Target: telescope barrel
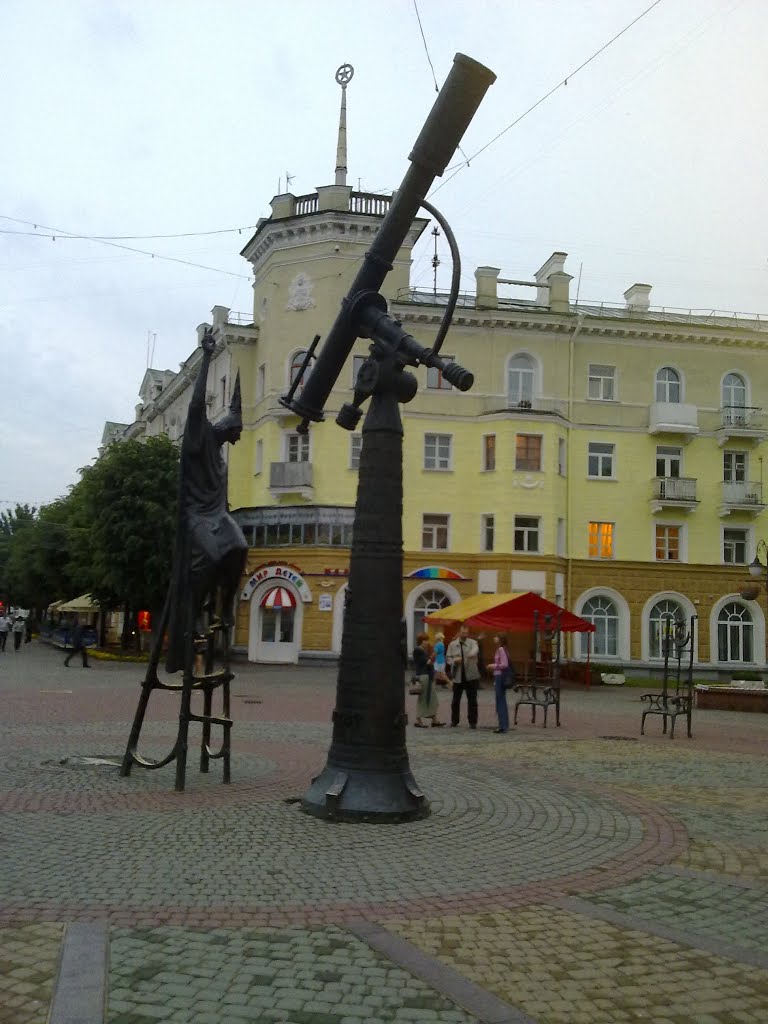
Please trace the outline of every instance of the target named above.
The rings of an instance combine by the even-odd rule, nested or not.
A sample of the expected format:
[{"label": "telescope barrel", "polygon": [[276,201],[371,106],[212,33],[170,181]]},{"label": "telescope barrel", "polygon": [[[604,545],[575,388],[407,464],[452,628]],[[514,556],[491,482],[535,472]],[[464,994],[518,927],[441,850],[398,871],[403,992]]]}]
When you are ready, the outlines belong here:
[{"label": "telescope barrel", "polygon": [[463,136],[487,90],[497,77],[490,70],[467,56],[457,53],[450,73],[441,90],[410,154],[411,163],[365,259],[352,284],[300,396],[291,400],[281,399],[282,403],[303,418],[316,421],[322,420],[324,406],[358,336],[357,326],[350,314],[351,300],[362,290],[379,291],[435,177],[441,175]]}]

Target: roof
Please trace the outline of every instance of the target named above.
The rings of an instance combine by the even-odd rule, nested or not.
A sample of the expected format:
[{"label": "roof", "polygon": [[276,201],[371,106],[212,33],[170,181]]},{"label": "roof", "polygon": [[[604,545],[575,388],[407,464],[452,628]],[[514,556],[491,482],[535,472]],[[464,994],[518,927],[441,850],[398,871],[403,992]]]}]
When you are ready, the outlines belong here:
[{"label": "roof", "polygon": [[60,612],[87,612],[98,611],[99,605],[92,599],[90,594],[85,594],[59,605],[57,610]]},{"label": "roof", "polygon": [[563,632],[593,632],[595,628],[590,622],[531,592],[526,593],[480,594],[443,609],[439,612],[425,617],[426,622],[433,624],[462,622],[476,629],[507,631],[531,631],[537,623],[540,628],[546,626],[546,617],[559,624]]}]

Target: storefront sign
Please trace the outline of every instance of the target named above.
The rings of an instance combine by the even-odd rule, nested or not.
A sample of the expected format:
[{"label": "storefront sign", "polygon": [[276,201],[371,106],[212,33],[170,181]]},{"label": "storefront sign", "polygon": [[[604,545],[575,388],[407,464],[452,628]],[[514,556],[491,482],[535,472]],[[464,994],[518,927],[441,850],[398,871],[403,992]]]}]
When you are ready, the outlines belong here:
[{"label": "storefront sign", "polygon": [[312,594],[304,579],[294,568],[287,565],[269,564],[256,569],[246,583],[240,596],[240,600],[249,600],[257,586],[267,580],[274,579],[292,584],[298,592],[303,602],[312,603]]},{"label": "storefront sign", "polygon": [[318,601],[318,610],[321,612],[330,612],[333,608],[333,598],[331,594],[320,594]]}]

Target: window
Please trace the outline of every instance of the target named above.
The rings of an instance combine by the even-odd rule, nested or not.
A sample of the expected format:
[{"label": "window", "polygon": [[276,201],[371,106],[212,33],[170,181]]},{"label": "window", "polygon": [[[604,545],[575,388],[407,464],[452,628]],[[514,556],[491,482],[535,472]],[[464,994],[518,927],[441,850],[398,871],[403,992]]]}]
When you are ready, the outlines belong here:
[{"label": "window", "polygon": [[[610,656],[618,656],[618,630],[619,618],[615,604],[608,598],[603,596],[595,596],[584,603],[580,615],[595,626],[595,631],[591,638],[591,649],[594,657]],[[590,642],[589,634],[585,633],[582,637],[582,655],[586,656]]]},{"label": "window", "polygon": [[421,632],[425,631],[425,617],[451,605],[452,601],[442,590],[434,589],[425,592],[418,596],[414,604],[413,636],[415,637]]},{"label": "window", "polygon": [[565,557],[566,548],[565,522],[564,518],[558,518],[557,521],[556,546],[556,554],[561,557]]},{"label": "window", "polygon": [[615,400],[615,384],[616,370],[614,366],[595,364],[590,364],[588,380],[588,398],[594,400],[611,401]]},{"label": "window", "polygon": [[510,406],[521,406],[530,408],[534,394],[535,371],[532,359],[526,355],[518,354],[511,359],[508,368],[508,400]]},{"label": "window", "polygon": [[495,517],[493,514],[482,515],[482,550],[486,552],[490,552],[494,551]]},{"label": "window", "polygon": [[753,662],[753,626],[751,614],[747,608],[734,602],[723,607],[718,616],[718,659],[723,662]]},{"label": "window", "polygon": [[350,469],[355,470],[359,469],[361,451],[362,449],[362,435],[354,433],[350,435],[350,459],[349,463]]},{"label": "window", "polygon": [[723,454],[723,480],[726,482],[745,482],[747,478],[747,452],[725,451]]},{"label": "window", "polygon": [[558,440],[558,453],[557,457],[558,461],[558,474],[564,477],[567,473],[567,450],[565,438],[561,437]]},{"label": "window", "polygon": [[681,555],[680,551],[681,527],[677,526],[657,524],[655,527],[655,556],[656,560],[661,560],[680,561]]},{"label": "window", "polygon": [[614,455],[615,445],[610,443],[590,442],[588,446],[588,476],[591,478],[613,478]]},{"label": "window", "polygon": [[[442,371],[436,367],[427,367],[427,381],[426,383],[427,389],[440,390],[451,390],[452,386],[444,377]],[[441,358],[448,362],[453,362],[455,357],[441,354]]]},{"label": "window", "polygon": [[292,463],[305,462],[309,462],[310,451],[309,434],[290,433],[286,435],[286,461]]},{"label": "window", "polygon": [[368,356],[360,355],[354,355],[352,365],[352,386],[355,387],[358,374],[362,365]]},{"label": "window", "polygon": [[669,655],[673,656],[674,652],[671,646],[671,640],[670,631],[675,620],[684,620],[685,616],[681,605],[673,600],[666,599],[656,603],[651,610],[649,616],[649,658],[663,659],[665,654],[665,645],[670,645]]},{"label": "window", "polygon": [[542,435],[516,434],[516,449],[515,470],[541,471]]},{"label": "window", "polygon": [[425,433],[424,438],[424,470],[451,470],[451,453],[452,435]]},{"label": "window", "polygon": [[614,524],[607,522],[588,522],[588,557],[593,558],[613,558],[613,546]]},{"label": "window", "polygon": [[[291,359],[289,384],[293,384],[298,376],[305,358],[307,354],[306,350],[298,350]],[[309,377],[311,370],[311,362],[305,371],[301,387],[305,383]]]},{"label": "window", "polygon": [[539,517],[514,516],[514,552],[522,552],[535,553],[539,551],[539,543],[540,521]]},{"label": "window", "polygon": [[255,454],[254,473],[258,475],[262,473],[263,467],[263,440],[256,440]]},{"label": "window", "polygon": [[426,550],[448,550],[448,539],[449,515],[423,514],[422,547]]},{"label": "window", "polygon": [[746,529],[727,528],[723,530],[723,562],[726,564],[745,565],[747,561],[747,554],[748,532]]},{"label": "window", "polygon": [[496,465],[496,434],[488,434],[483,436],[483,471],[495,471]]},{"label": "window", "polygon": [[658,371],[656,377],[655,398],[656,402],[677,403],[681,402],[681,387],[679,374],[673,369],[669,367],[665,367]]},{"label": "window", "polygon": [[656,453],[656,476],[660,478],[670,478],[679,479],[680,475],[682,458],[682,451],[680,447],[666,446],[657,446]]},{"label": "window", "polygon": [[256,388],[256,401],[263,399],[265,392],[265,383],[266,369],[265,364],[261,364],[257,369]]},{"label": "window", "polygon": [[735,373],[729,373],[724,377],[722,388],[722,404],[724,408],[744,408],[746,405],[746,385],[743,377]]}]

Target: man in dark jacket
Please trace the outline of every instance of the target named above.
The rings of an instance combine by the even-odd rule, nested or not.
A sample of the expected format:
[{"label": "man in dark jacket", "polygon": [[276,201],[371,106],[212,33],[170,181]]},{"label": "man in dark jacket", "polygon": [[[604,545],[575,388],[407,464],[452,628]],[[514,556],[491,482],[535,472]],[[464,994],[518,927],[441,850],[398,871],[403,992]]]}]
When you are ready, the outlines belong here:
[{"label": "man in dark jacket", "polygon": [[82,664],[84,668],[89,668],[87,653],[84,641],[84,630],[76,618],[72,635],[72,648],[65,659],[64,666],[69,668],[69,661],[76,654],[80,653],[82,658]]}]

